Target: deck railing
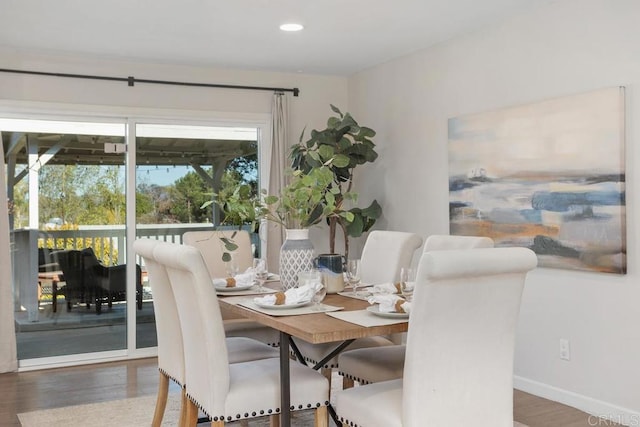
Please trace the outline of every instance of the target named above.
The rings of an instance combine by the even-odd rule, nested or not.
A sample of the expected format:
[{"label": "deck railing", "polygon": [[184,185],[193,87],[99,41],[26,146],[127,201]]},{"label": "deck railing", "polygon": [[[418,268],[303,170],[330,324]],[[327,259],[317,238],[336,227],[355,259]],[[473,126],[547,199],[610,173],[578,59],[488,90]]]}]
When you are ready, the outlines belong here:
[{"label": "deck railing", "polygon": [[[23,229],[11,231],[15,305],[17,312],[22,306],[27,309],[30,321],[38,321],[38,300],[36,283],[38,282],[38,248],[47,248],[51,251],[73,249],[83,249],[91,246],[99,259],[106,265],[118,265],[126,263],[126,239],[124,226],[82,226],[77,230],[37,230]],[[145,237],[175,243],[182,243],[182,235],[188,231],[213,230],[213,226],[209,224],[146,224],[136,226],[136,237]],[[252,236],[252,242],[258,246],[259,239],[255,232]],[[138,257],[135,262],[142,265],[141,261]],[[233,227],[216,227],[220,229],[228,229]]]},{"label": "deck railing", "polygon": [[[76,230],[52,230],[40,231],[38,241],[38,247],[44,247],[53,251],[71,249],[83,249],[91,246],[102,262],[108,265],[124,264],[126,259],[125,226],[86,226]],[[159,225],[139,225],[136,230],[137,237],[145,237],[175,243],[182,243],[182,236],[185,231],[211,230],[213,226],[205,224],[181,224]]]}]

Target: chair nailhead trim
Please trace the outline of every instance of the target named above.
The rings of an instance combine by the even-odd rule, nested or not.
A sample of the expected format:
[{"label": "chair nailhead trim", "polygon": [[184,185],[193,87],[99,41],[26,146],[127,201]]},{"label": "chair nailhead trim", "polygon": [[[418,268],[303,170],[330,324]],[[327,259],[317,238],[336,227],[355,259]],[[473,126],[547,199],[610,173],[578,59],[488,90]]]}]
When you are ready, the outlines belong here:
[{"label": "chair nailhead trim", "polygon": [[180,382],[173,376],[168,373],[163,369],[162,368],[158,368],[158,369],[162,374],[170,379],[183,388],[185,388],[185,385]]},{"label": "chair nailhead trim", "polygon": [[372,383],[373,382],[363,379],[359,378],[343,372],[339,371],[338,370],[339,375],[350,379],[354,381],[356,381],[362,385],[364,385]]},{"label": "chair nailhead trim", "polygon": [[340,417],[340,419],[341,423],[349,425],[353,427],[357,427],[359,426],[351,421],[349,421],[342,417]]},{"label": "chair nailhead trim", "polygon": [[[197,402],[189,393],[186,393],[186,397],[199,408],[199,409],[203,411],[203,412],[207,417],[207,418],[211,420],[212,418],[212,416],[204,409],[202,405]],[[224,415],[221,419],[222,420],[224,419]]]},{"label": "chair nailhead trim", "polygon": [[[204,409],[192,396],[187,393],[187,398],[199,408],[199,410],[202,410],[209,420],[216,421],[233,421],[234,417],[230,416],[221,415],[213,417],[207,413]],[[281,412],[280,408],[270,409],[272,408],[266,410],[266,414],[278,414]],[[306,404],[306,409],[307,408],[310,408],[323,406],[320,402],[314,404],[310,403]],[[240,414],[236,414],[235,419],[250,418],[249,413],[244,413],[244,416]],[[299,404],[297,409],[302,410],[305,406],[304,404]],[[258,415],[256,411],[251,412],[251,417],[254,417]],[[265,410],[261,409],[259,412],[260,415],[265,415]],[[296,410],[295,405],[293,405],[289,408],[292,410]],[[325,401],[324,406],[325,406],[329,405],[329,401]]]},{"label": "chair nailhead trim", "polygon": [[[318,361],[315,360],[305,356],[304,359],[305,361],[310,363],[314,365],[317,364]],[[322,367],[329,369],[338,368],[338,365],[336,364],[326,364]],[[293,353],[291,354],[295,356]]]}]

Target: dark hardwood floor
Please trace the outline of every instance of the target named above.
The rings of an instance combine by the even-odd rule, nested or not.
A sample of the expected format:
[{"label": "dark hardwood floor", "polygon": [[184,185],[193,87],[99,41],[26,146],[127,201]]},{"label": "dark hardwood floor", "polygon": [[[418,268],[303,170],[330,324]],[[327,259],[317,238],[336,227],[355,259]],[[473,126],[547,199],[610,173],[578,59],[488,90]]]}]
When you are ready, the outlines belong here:
[{"label": "dark hardwood floor", "polygon": [[[44,409],[99,402],[155,394],[158,382],[157,362],[155,358],[128,361],[18,373],[0,374],[0,427],[20,427],[17,417],[18,413]],[[596,421],[598,426],[613,426],[617,424],[595,420],[587,414],[573,408],[519,391],[515,391],[515,419],[532,427],[592,427]],[[174,391],[178,391],[177,386],[173,385]]]}]

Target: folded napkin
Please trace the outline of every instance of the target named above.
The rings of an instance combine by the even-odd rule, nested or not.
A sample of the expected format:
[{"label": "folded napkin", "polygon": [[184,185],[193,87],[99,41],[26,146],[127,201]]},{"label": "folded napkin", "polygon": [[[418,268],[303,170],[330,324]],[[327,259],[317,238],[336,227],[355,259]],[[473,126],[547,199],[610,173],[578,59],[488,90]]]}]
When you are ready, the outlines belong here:
[{"label": "folded napkin", "polygon": [[213,279],[213,283],[215,287],[230,287],[245,286],[250,285],[253,281],[253,272],[248,272],[246,273],[241,273],[234,276],[235,284],[229,286],[229,278],[219,278]]},{"label": "folded napkin", "polygon": [[[284,294],[284,300],[283,305],[291,305],[311,301],[314,295],[323,285],[318,282],[312,282],[301,286],[288,289]],[[264,305],[275,305],[279,293],[267,295],[263,297],[254,298],[254,302]]]},{"label": "folded napkin", "polygon": [[411,308],[411,303],[406,301],[401,297],[396,295],[388,294],[381,294],[371,296],[367,301],[371,304],[379,304],[379,312],[399,312],[396,308],[396,303],[399,301],[405,301],[400,304],[400,307],[405,311],[403,312],[409,313]]},{"label": "folded napkin", "polygon": [[383,284],[379,284],[375,285],[369,289],[370,293],[375,295],[384,294],[396,294],[400,292],[394,283],[381,283]]}]

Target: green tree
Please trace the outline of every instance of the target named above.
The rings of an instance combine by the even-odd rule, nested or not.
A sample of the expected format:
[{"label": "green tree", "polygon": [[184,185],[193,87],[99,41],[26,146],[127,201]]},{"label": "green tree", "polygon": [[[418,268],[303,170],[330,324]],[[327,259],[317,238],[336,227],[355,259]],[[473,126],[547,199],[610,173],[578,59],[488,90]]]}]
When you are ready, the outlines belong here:
[{"label": "green tree", "polygon": [[143,182],[137,186],[136,202],[142,201],[142,205],[137,205],[137,223],[152,224],[173,223],[177,222],[174,215],[171,214],[171,196],[173,185],[169,186],[160,186],[156,184],[148,184]]},{"label": "green tree", "polygon": [[235,158],[228,163],[225,169],[225,173],[234,173],[242,183],[250,185],[257,194],[258,188],[258,170],[257,153],[252,155],[244,156]]},{"label": "green tree", "polygon": [[126,207],[124,178],[119,166],[102,166],[97,169],[96,179],[85,188],[82,200],[84,209],[80,213],[78,219],[78,223],[85,224],[124,224],[126,216]]},{"label": "green tree", "polygon": [[87,186],[93,182],[97,172],[97,167],[81,167],[73,165],[46,165],[39,170],[39,223],[45,223],[51,218],[58,217],[69,223],[79,223],[79,216],[83,209],[83,196],[86,192]]},{"label": "green tree", "polygon": [[171,197],[171,206],[170,211],[180,223],[198,223],[207,221],[212,217],[211,206],[209,206],[205,209],[201,209],[202,205],[211,198],[211,190],[200,176],[195,172],[189,172],[184,176],[177,180],[169,192]]}]

